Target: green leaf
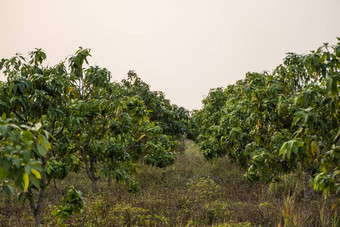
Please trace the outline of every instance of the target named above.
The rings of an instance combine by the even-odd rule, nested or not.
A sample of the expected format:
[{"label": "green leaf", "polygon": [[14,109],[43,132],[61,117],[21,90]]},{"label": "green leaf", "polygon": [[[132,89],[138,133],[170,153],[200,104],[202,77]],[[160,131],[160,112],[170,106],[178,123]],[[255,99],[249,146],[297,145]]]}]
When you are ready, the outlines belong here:
[{"label": "green leaf", "polygon": [[37,170],[33,169],[31,169],[31,172],[35,175],[37,179],[41,179],[41,175]]},{"label": "green leaf", "polygon": [[24,190],[25,192],[28,188],[29,184],[29,175],[25,172],[23,175],[22,180],[23,178],[24,184]]},{"label": "green leaf", "polygon": [[6,125],[1,125],[0,128],[0,132],[2,136],[5,136],[7,132],[8,126]]},{"label": "green leaf", "polygon": [[298,147],[303,147],[304,146],[304,142],[300,140],[295,140],[294,142],[297,148]]},{"label": "green leaf", "polygon": [[55,216],[60,212],[60,208],[58,208],[58,209],[52,212],[51,214],[54,216]]},{"label": "green leaf", "polygon": [[3,166],[3,170],[4,172],[8,172],[10,165],[9,161],[5,158],[3,160],[3,164],[2,162]]},{"label": "green leaf", "polygon": [[29,175],[31,174],[31,166],[30,165],[26,165],[25,168],[26,173]]},{"label": "green leaf", "polygon": [[47,152],[44,147],[40,144],[37,144],[37,149],[39,154],[44,157],[45,156]]},{"label": "green leaf", "polygon": [[328,77],[327,82],[327,86],[326,84],[327,89],[327,93],[330,94],[331,91],[333,86],[333,78],[332,77]]},{"label": "green leaf", "polygon": [[286,150],[286,156],[289,161],[290,159],[290,158],[293,146],[293,142],[292,141],[288,141],[288,148]]},{"label": "green leaf", "polygon": [[28,130],[23,133],[23,137],[26,138],[27,141],[34,140],[34,138],[33,134],[29,131]]},{"label": "green leaf", "polygon": [[15,143],[19,143],[18,138],[13,132],[9,131],[8,130],[8,134],[10,139],[11,140]]},{"label": "green leaf", "polygon": [[16,189],[13,187],[9,185],[7,185],[8,188],[13,195],[14,195],[18,194],[16,193]]},{"label": "green leaf", "polygon": [[286,141],[282,146],[279,152],[279,155],[285,157],[286,156],[287,148],[288,145]]},{"label": "green leaf", "polygon": [[2,182],[8,175],[9,174],[4,172],[2,167],[0,165],[0,182]]},{"label": "green leaf", "polygon": [[26,162],[28,162],[30,159],[31,151],[29,150],[24,150],[23,153],[23,157]]},{"label": "green leaf", "polygon": [[336,48],[336,56],[339,57],[340,57],[340,46],[339,44]]},{"label": "green leaf", "polygon": [[20,160],[17,158],[12,158],[12,162],[14,163],[17,168],[21,167],[20,166]]},{"label": "green leaf", "polygon": [[39,180],[35,177],[31,177],[30,179],[30,183],[35,186],[39,191],[40,189],[40,184]]}]

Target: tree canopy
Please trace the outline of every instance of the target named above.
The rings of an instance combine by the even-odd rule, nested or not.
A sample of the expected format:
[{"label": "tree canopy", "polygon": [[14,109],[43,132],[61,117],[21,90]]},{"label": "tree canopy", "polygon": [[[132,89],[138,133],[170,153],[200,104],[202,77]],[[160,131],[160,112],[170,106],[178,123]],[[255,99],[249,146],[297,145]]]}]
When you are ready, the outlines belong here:
[{"label": "tree canopy", "polygon": [[254,73],[247,73],[246,78],[224,88],[213,89],[203,101],[203,108],[195,112],[191,119],[190,125],[195,133],[195,137],[207,159],[228,156],[230,160],[238,163],[246,168],[246,177],[251,181],[262,180],[267,183],[280,180],[280,174],[300,169],[313,178],[314,190],[321,190],[326,194],[331,193],[340,193],[340,104],[340,42],[331,47],[326,43],[315,51],[303,55],[288,53],[283,63],[272,72]]},{"label": "tree canopy", "polygon": [[[93,191],[98,192],[97,181],[104,176],[112,177],[118,181],[126,182],[132,192],[138,190],[138,184],[131,176],[142,162],[159,167],[164,167],[174,162],[174,154],[177,144],[175,140],[183,136],[186,131],[188,119],[188,111],[171,104],[165,97],[163,93],[150,91],[149,86],[135,74],[129,71],[128,78],[120,83],[112,82],[110,72],[105,68],[89,65],[90,50],[80,48],[74,55],[54,66],[47,66],[43,63],[47,55],[40,49],[36,49],[30,53],[28,58],[18,54],[9,59],[2,59],[0,63],[0,70],[8,81],[0,83],[0,109],[2,116],[0,123],[0,183],[4,192],[13,194],[29,200],[37,225],[40,225],[40,216],[43,206],[45,189],[51,181],[64,179],[71,172],[77,172],[84,169],[92,184]],[[63,213],[56,213],[61,217],[67,217],[84,204],[75,199],[77,206],[70,205],[70,201],[66,195]],[[70,189],[69,195],[82,195],[74,189]]]}]

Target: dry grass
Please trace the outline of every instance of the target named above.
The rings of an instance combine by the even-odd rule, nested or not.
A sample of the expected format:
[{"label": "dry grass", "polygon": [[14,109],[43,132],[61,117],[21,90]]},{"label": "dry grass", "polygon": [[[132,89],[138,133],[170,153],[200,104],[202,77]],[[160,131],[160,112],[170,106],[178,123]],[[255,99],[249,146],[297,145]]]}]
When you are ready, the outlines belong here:
[{"label": "dry grass", "polygon": [[[136,179],[141,183],[141,190],[135,194],[127,194],[125,185],[113,184],[109,189],[105,181],[100,181],[100,194],[95,196],[90,191],[90,183],[84,174],[71,174],[65,181],[57,182],[57,186],[61,192],[66,192],[69,185],[74,185],[77,189],[82,191],[86,202],[84,211],[80,214],[74,216],[65,222],[65,226],[279,226],[332,226],[336,226],[339,220],[338,207],[329,210],[336,200],[323,200],[321,196],[316,195],[311,210],[307,212],[304,211],[299,187],[300,179],[298,175],[285,176],[286,180],[279,185],[250,184],[243,179],[243,170],[223,159],[210,162],[204,160],[195,144],[190,141],[185,141],[185,151],[179,153],[173,166],[162,169],[143,165]],[[16,202],[2,197],[0,201],[0,226],[32,226],[33,222],[28,205]],[[45,226],[56,226],[56,218],[50,214],[60,202],[61,198],[54,186],[50,186],[48,193],[48,199],[42,220]],[[293,191],[294,195],[290,196],[289,191]]]}]

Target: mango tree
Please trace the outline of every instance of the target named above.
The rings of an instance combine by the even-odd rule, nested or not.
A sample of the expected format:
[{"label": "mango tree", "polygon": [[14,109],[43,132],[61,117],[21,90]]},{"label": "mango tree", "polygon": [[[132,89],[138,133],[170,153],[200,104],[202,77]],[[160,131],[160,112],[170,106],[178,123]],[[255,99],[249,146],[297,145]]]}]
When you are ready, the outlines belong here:
[{"label": "mango tree", "polygon": [[207,159],[226,155],[231,159],[248,168],[246,176],[250,181],[262,180],[266,182],[279,181],[280,174],[285,172],[294,171],[299,167],[305,174],[305,199],[307,208],[310,200],[310,190],[308,190],[310,176],[314,178],[314,189],[323,190],[326,194],[332,191],[339,194],[339,82],[339,68],[340,42],[336,46],[330,47],[326,44],[316,51],[306,55],[300,55],[289,53],[283,64],[277,67],[272,74],[266,72],[261,74],[255,73],[248,73],[245,80],[238,81],[235,85],[230,85],[224,91],[226,102],[220,107],[221,111],[216,111],[220,117],[216,120],[213,114],[208,114],[213,103],[208,98],[204,100],[204,108],[198,112],[192,117],[197,119],[199,131],[198,141]]},{"label": "mango tree", "polygon": [[69,117],[66,132],[71,138],[70,145],[73,151],[83,163],[87,174],[92,183],[92,189],[94,193],[98,192],[97,181],[104,175],[108,175],[110,180],[112,176],[117,180],[122,180],[128,183],[131,192],[137,190],[138,185],[131,179],[130,175],[136,171],[140,160],[144,160],[147,164],[151,164],[162,167],[172,163],[174,158],[172,151],[175,147],[175,143],[162,134],[163,130],[150,121],[148,111],[140,97],[127,95],[123,87],[119,84],[110,82],[111,77],[109,72],[105,69],[90,66],[86,68],[87,62],[87,58],[90,54],[88,49],[80,49],[75,55],[69,58],[72,85],[70,88],[70,93],[72,100],[66,111]]},{"label": "mango tree", "polygon": [[181,139],[184,135],[188,133],[188,129],[189,113],[185,108],[170,103],[170,100],[166,99],[164,93],[159,91],[151,91],[150,86],[143,81],[141,79],[134,71],[129,71],[127,79],[122,80],[122,86],[125,90],[125,95],[130,96],[139,96],[143,101],[147,108],[149,112],[150,121],[154,122],[162,128],[164,134],[171,136],[175,139]]},{"label": "mango tree", "polygon": [[[8,80],[1,85],[0,96],[0,106],[1,112],[14,121],[19,128],[11,127],[17,131],[18,137],[8,136],[12,143],[21,143],[26,141],[28,145],[15,144],[15,148],[19,153],[22,152],[25,170],[23,174],[24,186],[22,196],[29,201],[36,225],[40,225],[40,216],[43,208],[45,197],[45,190],[52,180],[65,178],[69,170],[73,169],[75,165],[75,157],[66,148],[68,147],[67,140],[63,134],[65,128],[66,118],[65,111],[70,99],[69,93],[70,85],[70,78],[62,62],[53,67],[47,67],[43,66],[43,62],[46,58],[45,54],[41,49],[37,49],[31,52],[28,59],[18,54],[11,59],[1,59],[0,69]],[[12,170],[7,168],[7,162],[3,162],[1,167],[7,170]],[[16,161],[16,167],[22,165]],[[20,133],[20,128],[27,130]],[[3,136],[6,135],[4,129]],[[34,165],[30,165],[31,161]]]}]

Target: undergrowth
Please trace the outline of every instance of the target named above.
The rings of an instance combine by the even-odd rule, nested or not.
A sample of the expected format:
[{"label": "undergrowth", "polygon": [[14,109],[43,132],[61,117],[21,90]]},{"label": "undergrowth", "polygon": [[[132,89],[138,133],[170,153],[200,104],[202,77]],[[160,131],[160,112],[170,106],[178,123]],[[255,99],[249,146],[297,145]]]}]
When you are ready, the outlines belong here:
[{"label": "undergrowth", "polygon": [[[64,222],[64,226],[219,226],[339,226],[340,220],[338,199],[331,197],[326,198],[316,193],[310,210],[304,210],[303,201],[302,179],[299,173],[282,176],[283,181],[277,184],[264,185],[260,183],[250,184],[243,178],[243,170],[224,159],[208,162],[204,160],[196,145],[190,141],[185,141],[182,145],[183,150],[177,154],[174,164],[163,169],[143,165],[135,179],[141,184],[141,190],[134,194],[129,194],[125,186],[114,182],[109,188],[106,181],[100,181],[100,194],[92,195],[89,182],[85,174],[73,174],[65,180],[50,184],[47,193],[48,202],[45,206],[42,222],[44,226],[57,226],[57,218],[51,214],[61,202],[63,193],[67,191],[70,185],[83,192],[85,203],[85,207],[82,213],[73,216]],[[34,222],[28,204],[17,203],[13,198],[0,197],[0,226],[33,226]]]}]

